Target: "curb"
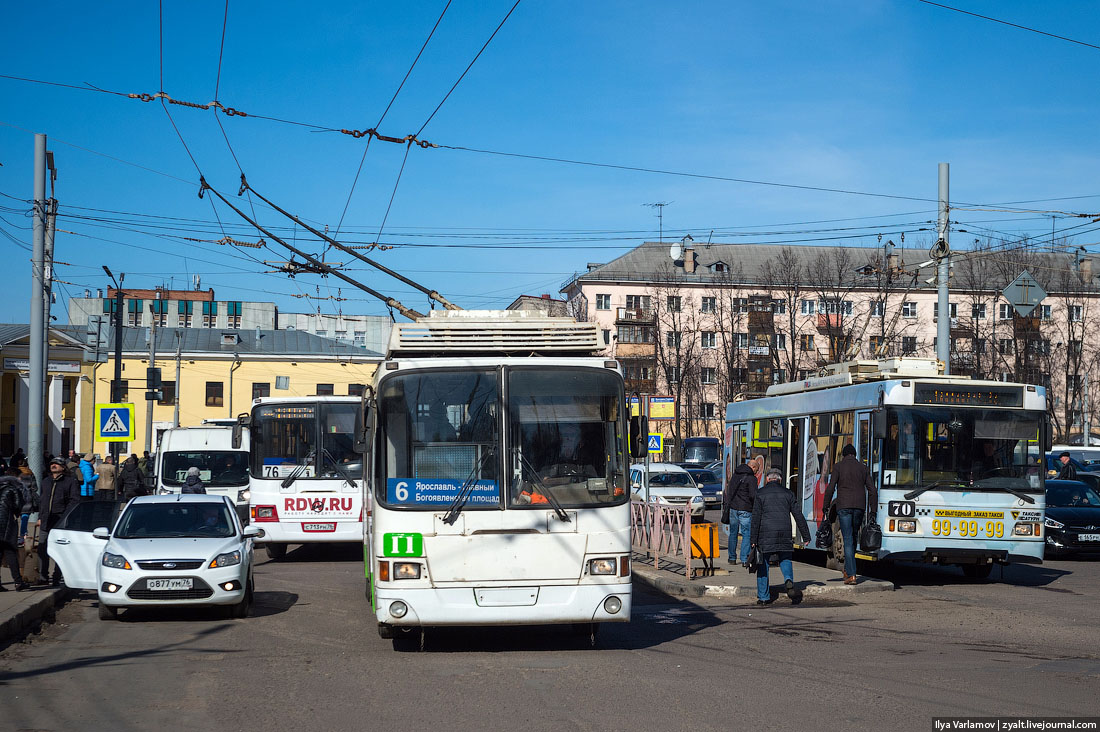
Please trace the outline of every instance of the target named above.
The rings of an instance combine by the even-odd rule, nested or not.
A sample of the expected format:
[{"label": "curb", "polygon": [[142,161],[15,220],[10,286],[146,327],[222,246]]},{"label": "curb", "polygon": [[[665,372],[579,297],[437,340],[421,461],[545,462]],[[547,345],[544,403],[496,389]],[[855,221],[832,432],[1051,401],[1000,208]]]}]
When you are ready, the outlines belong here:
[{"label": "curb", "polygon": [[[647,566],[635,564],[632,568],[633,581],[668,595],[681,598],[716,597],[728,598],[739,597],[755,600],[756,588],[739,585],[707,585],[705,579],[691,581],[679,578],[674,579],[662,576],[657,571]],[[857,585],[844,585],[839,582],[832,584],[813,580],[800,586],[806,596],[848,595],[895,590],[894,584],[888,581],[864,578]]]},{"label": "curb", "polygon": [[73,594],[69,588],[62,587],[45,591],[38,591],[15,606],[0,623],[0,644],[6,644],[30,631],[44,620],[52,621],[57,608],[64,604]]},{"label": "curb", "polygon": [[657,571],[641,565],[633,564],[631,568],[633,581],[661,592],[667,595],[678,597],[703,597],[707,588],[701,581],[673,580],[660,576]]}]

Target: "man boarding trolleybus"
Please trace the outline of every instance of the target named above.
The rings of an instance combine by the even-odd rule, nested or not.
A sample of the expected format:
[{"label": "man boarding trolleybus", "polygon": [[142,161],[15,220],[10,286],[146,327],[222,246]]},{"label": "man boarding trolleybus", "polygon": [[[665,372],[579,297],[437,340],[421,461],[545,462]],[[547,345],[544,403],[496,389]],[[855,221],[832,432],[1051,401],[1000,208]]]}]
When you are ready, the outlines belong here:
[{"label": "man boarding trolleybus", "polygon": [[424,627],[569,623],[591,639],[599,622],[628,622],[631,610],[630,537],[627,442],[628,415],[619,363],[593,355],[600,350],[595,326],[533,312],[505,311],[434,311],[428,318],[394,325],[386,359],[379,368],[369,402],[366,462],[372,509],[365,537],[367,588],[382,638],[393,638],[395,647],[422,642]]},{"label": "man boarding trolleybus", "polygon": [[1051,441],[1044,388],[1031,385],[970,380],[965,377],[943,376],[939,362],[927,359],[899,358],[878,361],[859,361],[831,366],[824,376],[770,387],[765,398],[730,403],[726,409],[724,459],[735,464],[758,454],[788,477],[786,486],[797,495],[814,531],[825,520],[832,524],[833,545],[828,548],[830,565],[837,569],[843,561],[843,545],[834,509],[822,504],[831,473],[846,444],[854,444],[859,459],[869,466],[878,492],[877,506],[869,506],[865,516],[882,526],[882,547],[859,555],[871,560],[907,560],[960,565],[969,578],[988,577],[993,564],[1042,562],[1044,545],[1045,472],[1041,457]]}]

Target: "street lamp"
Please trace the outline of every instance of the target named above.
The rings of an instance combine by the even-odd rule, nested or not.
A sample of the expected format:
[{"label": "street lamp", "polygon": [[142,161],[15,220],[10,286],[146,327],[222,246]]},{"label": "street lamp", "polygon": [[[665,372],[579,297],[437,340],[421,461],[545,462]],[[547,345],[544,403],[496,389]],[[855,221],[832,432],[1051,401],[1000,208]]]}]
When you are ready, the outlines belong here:
[{"label": "street lamp", "polygon": [[[115,299],[114,327],[115,343],[115,369],[110,391],[112,403],[118,403],[121,399],[122,355],[122,346],[123,338],[122,323],[123,297],[122,284],[126,275],[121,271],[117,281],[108,266],[102,265],[103,270],[115,285],[116,292]],[[120,443],[111,441],[110,450],[116,470],[119,470],[119,463]],[[116,480],[115,487],[115,499],[118,495],[119,484]]]}]

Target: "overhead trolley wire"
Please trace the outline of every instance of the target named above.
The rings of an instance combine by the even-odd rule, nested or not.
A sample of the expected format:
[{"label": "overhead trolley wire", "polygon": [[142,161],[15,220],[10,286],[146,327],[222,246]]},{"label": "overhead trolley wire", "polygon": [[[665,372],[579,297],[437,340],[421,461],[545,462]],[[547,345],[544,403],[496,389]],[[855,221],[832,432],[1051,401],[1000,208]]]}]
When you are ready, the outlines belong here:
[{"label": "overhead trolley wire", "polygon": [[1100,45],[1094,44],[1011,22],[950,6],[929,0],[918,0],[918,2],[937,7],[958,13],[971,16],[1023,30],[1079,45],[1095,49],[1100,51]]}]

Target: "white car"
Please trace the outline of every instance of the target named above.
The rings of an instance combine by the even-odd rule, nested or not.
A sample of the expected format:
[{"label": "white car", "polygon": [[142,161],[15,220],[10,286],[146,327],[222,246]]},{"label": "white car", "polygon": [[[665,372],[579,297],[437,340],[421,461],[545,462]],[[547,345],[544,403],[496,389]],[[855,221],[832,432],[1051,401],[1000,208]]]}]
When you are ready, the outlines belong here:
[{"label": "white car", "polygon": [[229,497],[197,494],[178,494],[138,497],[128,503],[112,529],[108,528],[117,510],[117,504],[109,501],[90,501],[77,504],[48,535],[48,554],[58,563],[68,587],[98,591],[100,620],[115,619],[118,609],[145,606],[211,605],[226,606],[232,617],[247,617],[253,601],[253,539],[263,536],[263,529],[242,526]]},{"label": "white car", "polygon": [[[670,505],[691,504],[691,518],[703,518],[705,507],[704,497],[691,476],[683,467],[670,463],[649,463],[649,490],[650,500]],[[630,477],[632,496],[644,499],[643,474],[644,468],[642,464],[631,465]]]}]

